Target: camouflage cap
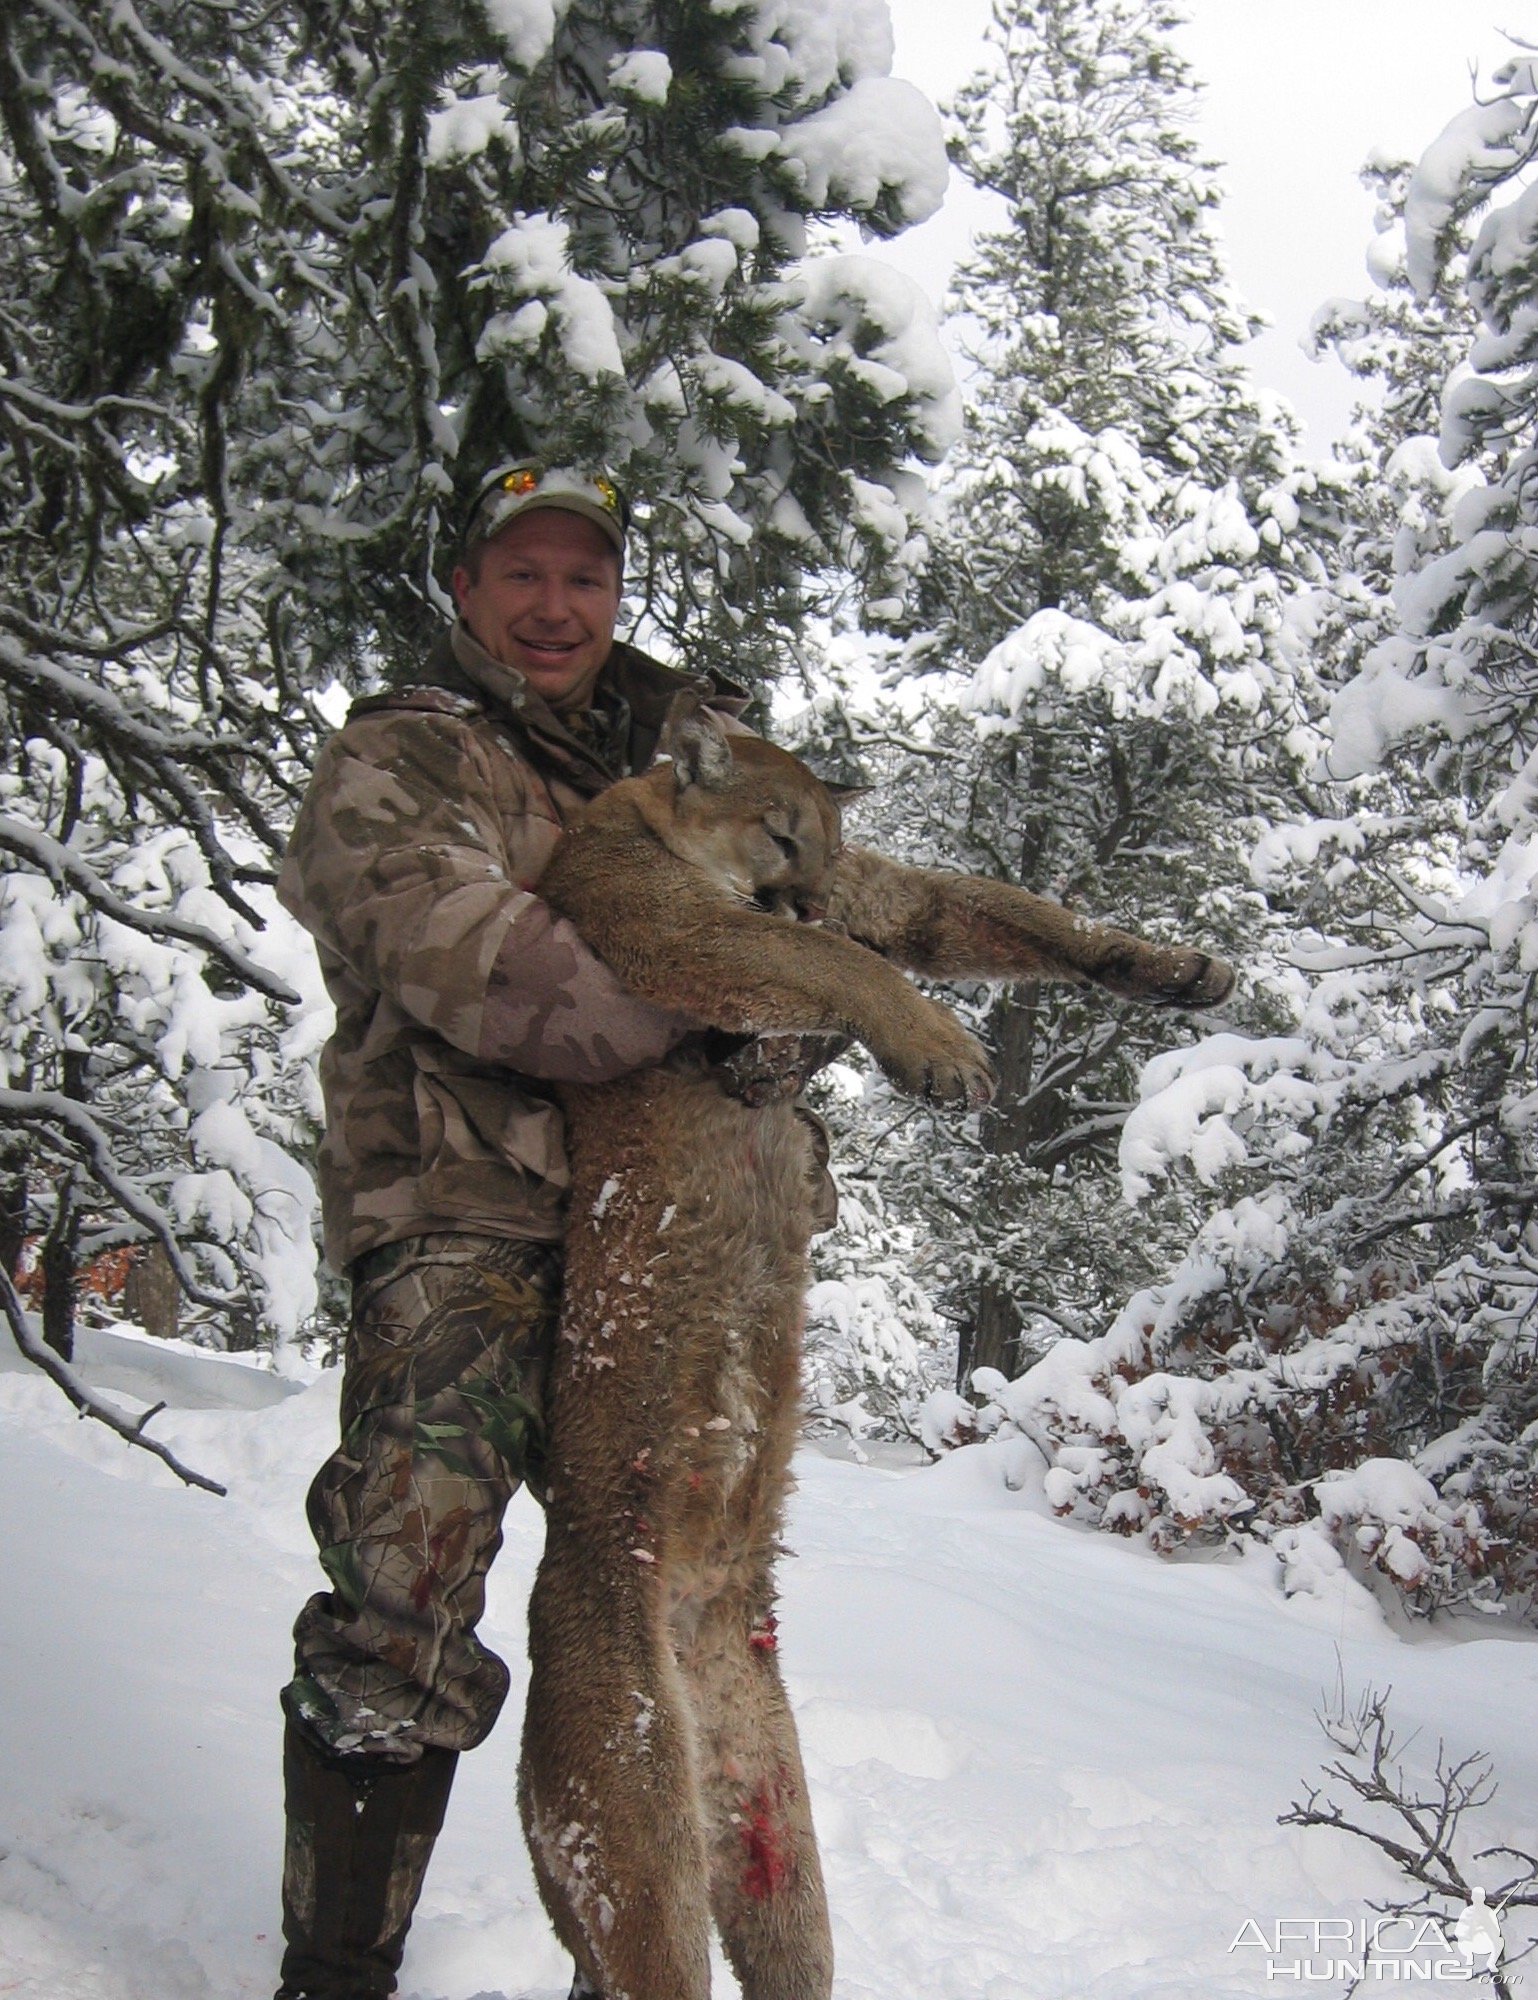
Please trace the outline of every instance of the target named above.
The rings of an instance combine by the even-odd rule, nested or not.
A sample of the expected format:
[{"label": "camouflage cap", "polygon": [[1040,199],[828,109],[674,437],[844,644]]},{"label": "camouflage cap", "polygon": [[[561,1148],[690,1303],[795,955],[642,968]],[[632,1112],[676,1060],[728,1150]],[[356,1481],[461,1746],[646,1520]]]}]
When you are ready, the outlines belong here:
[{"label": "camouflage cap", "polygon": [[603,471],[590,476],[568,468],[548,467],[535,460],[519,460],[498,466],[483,482],[467,514],[461,549],[466,554],[523,514],[539,509],[557,509],[577,514],[597,526],[623,559],[630,516],[629,506],[619,487]]}]

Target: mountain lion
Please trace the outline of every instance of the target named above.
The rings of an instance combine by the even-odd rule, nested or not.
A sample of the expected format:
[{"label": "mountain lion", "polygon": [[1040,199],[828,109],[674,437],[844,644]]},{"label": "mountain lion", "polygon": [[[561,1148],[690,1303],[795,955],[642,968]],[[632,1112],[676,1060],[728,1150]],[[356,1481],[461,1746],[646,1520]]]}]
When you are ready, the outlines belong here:
[{"label": "mountain lion", "polygon": [[[820,1162],[813,1127],[785,1101],[752,1108],[727,1092],[702,1057],[683,1057],[602,1085],[563,1087],[572,1169],[563,1326],[549,1380],[548,1538],[529,1607],[531,1672],[520,1785],[520,1806],[543,1899],[580,1972],[575,1990],[613,2000],[705,2000],[712,1917],[747,2000],[828,2000],[833,1973],[828,1917],[799,1748],[777,1661],[773,1570],[797,1427],[801,1316]],[[559,846],[538,887],[636,992],[725,1031],[834,1031],[860,1040],[899,1087],[941,1103],[980,1106],[992,1089],[985,1053],[945,1008],[921,994],[900,972],[1092,982],[1122,997],[1203,1006],[1225,998],[1234,976],[1219,960],[1099,926],[1007,884],[902,866],[842,845],[832,796],[795,758],[698,710],[676,718],[665,741],[673,760],[601,794]]]}]

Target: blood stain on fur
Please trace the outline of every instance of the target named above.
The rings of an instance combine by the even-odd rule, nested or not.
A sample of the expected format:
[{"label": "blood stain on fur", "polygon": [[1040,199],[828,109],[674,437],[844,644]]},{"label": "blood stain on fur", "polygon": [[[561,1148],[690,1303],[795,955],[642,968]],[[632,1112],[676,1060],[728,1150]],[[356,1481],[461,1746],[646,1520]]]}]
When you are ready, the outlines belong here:
[{"label": "blood stain on fur", "polygon": [[780,1788],[776,1785],[764,1785],[756,1794],[739,1831],[746,1854],[741,1884],[744,1894],[756,1901],[766,1900],[785,1884],[791,1871],[792,1857],[780,1805]]}]

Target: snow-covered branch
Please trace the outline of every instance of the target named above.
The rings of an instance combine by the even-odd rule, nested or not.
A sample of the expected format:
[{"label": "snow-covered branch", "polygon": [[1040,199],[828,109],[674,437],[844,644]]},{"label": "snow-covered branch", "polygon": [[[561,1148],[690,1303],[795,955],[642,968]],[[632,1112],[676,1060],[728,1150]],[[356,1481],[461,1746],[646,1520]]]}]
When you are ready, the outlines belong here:
[{"label": "snow-covered branch", "polygon": [[279,1003],[298,1005],[300,994],[205,925],[183,920],[168,912],[144,910],[114,893],[78,854],[48,836],[5,815],[0,815],[0,848],[26,859],[57,884],[77,889],[98,911],[146,935],[171,937],[200,947],[222,962],[233,975]]},{"label": "snow-covered branch", "polygon": [[225,1498],[228,1488],[182,1463],[169,1448],[146,1434],[146,1427],[163,1405],[154,1406],[133,1419],[96,1395],[74,1370],[35,1335],[9,1273],[0,1264],[0,1304],[17,1347],[29,1361],[50,1377],[80,1413],[104,1424],[130,1444],[159,1458],[185,1483]]},{"label": "snow-covered branch", "polygon": [[136,1177],[119,1162],[112,1134],[85,1106],[57,1091],[23,1091],[0,1088],[0,1123],[43,1130],[56,1136],[87,1169],[110,1196],[161,1245],[184,1292],[193,1301],[219,1311],[241,1303],[235,1294],[216,1292],[202,1285],[185,1255],[169,1214],[149,1197]]}]

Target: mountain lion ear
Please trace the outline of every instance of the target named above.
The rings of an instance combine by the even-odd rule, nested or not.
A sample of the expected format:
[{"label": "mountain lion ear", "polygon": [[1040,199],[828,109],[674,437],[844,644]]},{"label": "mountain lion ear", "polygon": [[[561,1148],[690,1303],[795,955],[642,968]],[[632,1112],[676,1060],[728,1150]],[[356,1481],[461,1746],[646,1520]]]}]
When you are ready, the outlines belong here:
[{"label": "mountain lion ear", "polygon": [[659,750],[673,761],[679,791],[696,785],[706,790],[723,790],[731,781],[735,770],[728,737],[718,717],[701,705],[697,696],[689,692],[676,698],[661,734]]}]

